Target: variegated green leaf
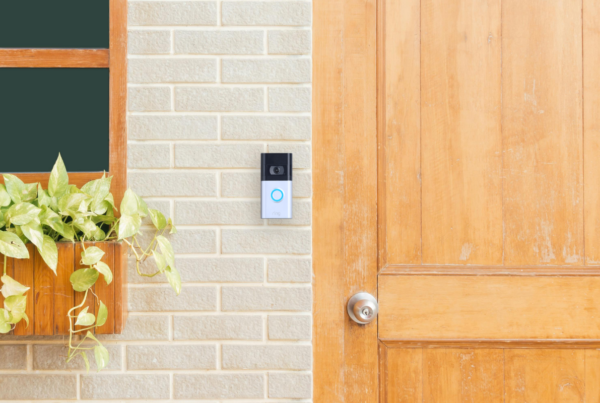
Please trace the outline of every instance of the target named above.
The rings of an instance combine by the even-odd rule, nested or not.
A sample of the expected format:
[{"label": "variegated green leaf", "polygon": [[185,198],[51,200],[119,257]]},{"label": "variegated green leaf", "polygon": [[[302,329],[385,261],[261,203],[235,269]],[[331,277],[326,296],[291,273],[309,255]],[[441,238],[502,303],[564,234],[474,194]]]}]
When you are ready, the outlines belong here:
[{"label": "variegated green leaf", "polygon": [[43,230],[39,219],[35,217],[35,219],[29,222],[28,224],[22,225],[20,227],[24,234],[39,250],[43,250]]},{"label": "variegated green leaf", "polygon": [[112,272],[107,264],[103,262],[98,262],[95,266],[96,270],[101,273],[104,277],[105,278],[106,284],[110,284],[112,281],[113,277]]},{"label": "variegated green leaf", "polygon": [[94,353],[98,372],[105,368],[108,365],[109,361],[109,355],[108,351],[104,346],[100,345],[94,347]]},{"label": "variegated green leaf", "polygon": [[149,209],[149,214],[153,224],[158,230],[162,230],[166,227],[167,223],[165,216],[159,211],[154,209]]},{"label": "variegated green leaf", "polygon": [[13,175],[9,174],[4,174],[3,176],[5,183],[7,192],[14,203],[22,203],[22,193],[26,185],[17,177]]},{"label": "variegated green leaf", "polygon": [[98,311],[98,315],[96,323],[97,326],[101,326],[105,324],[108,316],[108,310],[105,304],[101,301],[100,302],[100,306]]},{"label": "variegated green leaf", "polygon": [[174,252],[171,243],[163,236],[157,236],[156,239],[165,258],[168,266],[174,266],[175,262],[174,257]]},{"label": "variegated green leaf", "polygon": [[10,257],[21,259],[28,259],[29,255],[28,251],[25,245],[19,236],[13,233],[4,231],[0,231],[0,253]]},{"label": "variegated green leaf", "polygon": [[77,319],[75,325],[80,326],[90,326],[94,324],[95,320],[95,316],[93,314],[86,312],[88,311],[88,307],[86,307],[78,314]]},{"label": "variegated green leaf", "polygon": [[3,285],[0,291],[5,299],[11,296],[15,296],[22,295],[31,288],[22,285],[18,282],[7,275],[3,275],[0,279],[2,281]]},{"label": "variegated green leaf", "polygon": [[181,291],[181,280],[179,272],[172,266],[168,266],[165,270],[164,272],[170,285],[175,291],[177,295],[179,295]]},{"label": "variegated green leaf", "polygon": [[58,250],[55,242],[49,235],[43,235],[43,248],[38,250],[43,259],[46,264],[54,273],[56,275],[57,266],[58,262]]},{"label": "variegated green leaf", "polygon": [[0,308],[0,333],[5,334],[11,331],[12,329],[11,323],[12,317],[12,315],[8,311],[3,308]]},{"label": "variegated green leaf", "polygon": [[49,195],[59,198],[67,192],[68,188],[69,181],[67,171],[63,161],[61,155],[59,154],[58,158],[51,172],[49,180],[48,189]]},{"label": "variegated green leaf", "polygon": [[138,214],[131,216],[123,214],[122,215],[119,222],[118,239],[121,240],[132,236],[138,233],[141,225],[141,218]]},{"label": "variegated green leaf", "polygon": [[84,292],[95,284],[99,276],[99,272],[93,269],[79,269],[72,274],[70,278],[72,285],[74,290],[80,292]]},{"label": "variegated green leaf", "polygon": [[90,266],[95,264],[100,261],[105,254],[106,253],[96,246],[91,246],[84,250],[81,254],[81,261],[82,265]]},{"label": "variegated green leaf", "polygon": [[20,202],[22,203],[15,204],[9,208],[5,215],[5,220],[13,225],[23,225],[27,224],[39,216],[41,209],[28,202]]},{"label": "variegated green leaf", "polygon": [[6,188],[4,184],[0,184],[0,207],[5,207],[10,205],[11,203],[11,198],[9,194],[6,189]]}]

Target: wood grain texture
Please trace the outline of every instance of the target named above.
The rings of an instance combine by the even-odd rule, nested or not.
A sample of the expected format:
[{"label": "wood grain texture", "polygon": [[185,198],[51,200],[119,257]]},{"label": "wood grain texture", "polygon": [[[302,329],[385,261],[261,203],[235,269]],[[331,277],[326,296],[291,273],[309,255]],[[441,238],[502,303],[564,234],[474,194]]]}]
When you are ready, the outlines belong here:
[{"label": "wood grain texture", "polygon": [[484,276],[379,276],[379,337],[383,339],[411,339],[415,340],[430,339],[492,339],[600,339],[600,330],[595,319],[600,316],[600,277],[526,277],[510,276],[502,277]]},{"label": "wood grain texture", "polygon": [[583,403],[585,394],[585,358],[586,352],[582,350],[505,350],[506,403],[546,402]]},{"label": "wood grain texture", "polygon": [[502,264],[502,187],[501,170],[502,166],[501,103],[501,12],[499,0],[472,0],[446,1],[422,0],[421,83],[423,205],[422,223],[423,241],[423,262],[433,264]]},{"label": "wood grain texture", "polygon": [[109,94],[110,100],[110,148],[109,171],[113,177],[111,187],[116,206],[120,206],[122,198],[127,188],[127,0],[110,0],[110,90]]},{"label": "wood grain texture", "polygon": [[419,0],[381,0],[379,4],[380,17],[378,23],[378,68],[378,96],[379,177],[378,206],[380,233],[380,268],[389,263],[416,264],[421,263],[421,160],[420,153],[421,141],[420,42],[420,13],[421,5]]},{"label": "wood grain texture", "polygon": [[423,402],[439,402],[450,403],[473,402],[504,403],[504,354],[503,350],[467,349],[425,349],[423,353]]},{"label": "wood grain texture", "polygon": [[[106,305],[108,312],[108,317],[104,325],[95,329],[96,334],[114,334],[115,314],[115,283],[114,279],[110,284],[106,284],[105,277],[101,274],[94,287],[94,291],[98,299]],[[113,278],[115,273],[115,262],[114,243],[106,242],[98,242],[94,245],[106,252],[101,261],[107,264],[113,273]]]},{"label": "wood grain texture", "polygon": [[35,300],[34,277],[34,271],[35,247],[31,244],[26,244],[29,253],[30,259],[11,259],[12,263],[12,276],[14,280],[31,288],[25,294],[27,299],[25,312],[29,318],[30,322],[28,326],[24,320],[15,325],[14,334],[20,336],[33,335],[35,331]]},{"label": "wood grain texture", "polygon": [[587,403],[600,402],[600,352],[597,348],[596,350],[589,350],[585,351],[585,378],[584,382],[585,386],[585,402]]},{"label": "wood grain texture", "polygon": [[600,276],[600,269],[596,267],[582,266],[518,266],[514,267],[500,266],[478,266],[444,265],[412,266],[404,265],[389,265],[380,271],[379,275],[427,275],[450,276],[554,276],[552,277],[561,276]]},{"label": "wood grain texture", "polygon": [[318,0],[313,3],[314,14],[313,93],[313,221],[314,309],[314,400],[320,402],[355,402],[374,403],[378,401],[377,325],[359,326],[348,319],[344,306],[351,295],[361,290],[376,294],[377,280],[377,213],[376,209],[377,187],[376,74],[376,0]]},{"label": "wood grain texture", "polygon": [[413,403],[422,402],[423,390],[423,349],[411,349],[387,348],[386,385],[386,399],[381,403]]},{"label": "wood grain texture", "polygon": [[122,334],[125,327],[128,315],[128,304],[127,300],[128,292],[127,284],[128,264],[127,254],[128,248],[124,242],[114,243],[114,286],[115,290],[114,311],[115,320],[114,327],[115,334]]},{"label": "wood grain texture", "polygon": [[[96,315],[96,305],[94,297],[90,289],[87,294],[86,301],[81,309],[76,309],[73,313],[74,316],[78,315],[85,307],[89,307],[87,312]],[[73,271],[88,267],[81,264],[81,255],[83,248],[80,242],[73,244],[74,248],[74,266]],[[80,292],[74,291],[75,305],[76,306],[80,305],[84,300],[85,292]],[[85,248],[91,247],[96,244],[93,242],[84,242]],[[81,326],[74,326],[74,330],[79,330],[85,327]],[[93,333],[95,333],[95,329],[89,330]]]},{"label": "wood grain texture", "polygon": [[583,0],[583,111],[584,167],[585,245],[586,265],[600,265],[600,131],[600,75],[596,73],[600,70],[600,2],[593,0]]},{"label": "wood grain texture", "polygon": [[55,302],[55,273],[46,265],[36,248],[34,252],[31,256],[34,256],[33,260],[34,268],[34,322],[33,320],[35,334],[46,336],[54,334]]},{"label": "wood grain texture", "polygon": [[0,67],[17,68],[105,68],[109,67],[109,49],[0,49]]},{"label": "wood grain texture", "polygon": [[504,0],[502,4],[502,40],[504,187],[505,263],[509,265],[535,265],[544,264],[581,265],[583,261],[583,229],[582,90],[582,19],[581,0],[557,0],[550,2],[543,0]]},{"label": "wood grain texture", "polygon": [[74,291],[70,279],[73,272],[74,252],[74,247],[72,243],[57,243],[58,251],[58,259],[57,272],[55,280],[54,299],[54,335],[68,335],[70,327],[68,312],[74,305]]}]

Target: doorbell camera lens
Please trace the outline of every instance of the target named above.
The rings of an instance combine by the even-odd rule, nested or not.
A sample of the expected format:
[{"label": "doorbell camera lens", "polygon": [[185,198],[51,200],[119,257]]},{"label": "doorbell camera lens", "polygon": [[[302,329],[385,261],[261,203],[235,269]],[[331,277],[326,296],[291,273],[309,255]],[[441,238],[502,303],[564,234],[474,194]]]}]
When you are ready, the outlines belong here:
[{"label": "doorbell camera lens", "polygon": [[274,166],[270,167],[270,174],[273,175],[283,175],[285,172],[285,170],[283,166]]}]

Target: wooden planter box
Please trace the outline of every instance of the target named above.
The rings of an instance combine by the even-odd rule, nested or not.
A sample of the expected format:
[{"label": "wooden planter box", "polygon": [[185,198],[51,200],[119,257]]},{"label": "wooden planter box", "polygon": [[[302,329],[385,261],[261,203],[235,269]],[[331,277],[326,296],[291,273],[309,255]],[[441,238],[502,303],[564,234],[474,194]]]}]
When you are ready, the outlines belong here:
[{"label": "wooden planter box", "polygon": [[[76,270],[82,268],[81,262],[82,243],[58,242],[58,260],[57,275],[46,265],[34,245],[27,243],[30,259],[7,259],[7,274],[17,281],[31,288],[25,294],[27,298],[27,314],[30,320],[29,327],[23,320],[18,323],[11,334],[18,335],[69,335],[69,321],[66,313],[73,307],[81,303],[84,293],[74,291],[70,282],[70,276]],[[109,265],[113,273],[113,281],[108,286],[101,274],[92,290],[107,307],[109,312],[108,319],[104,325],[95,329],[95,334],[119,334],[123,331],[127,315],[127,244],[113,242],[86,242],[84,247],[96,246],[105,252],[102,261]],[[97,306],[92,293],[88,291],[88,303],[83,306],[89,306],[88,312],[96,314]],[[0,270],[3,270],[4,255],[0,255]],[[3,297],[0,293],[0,307],[3,307]]]}]

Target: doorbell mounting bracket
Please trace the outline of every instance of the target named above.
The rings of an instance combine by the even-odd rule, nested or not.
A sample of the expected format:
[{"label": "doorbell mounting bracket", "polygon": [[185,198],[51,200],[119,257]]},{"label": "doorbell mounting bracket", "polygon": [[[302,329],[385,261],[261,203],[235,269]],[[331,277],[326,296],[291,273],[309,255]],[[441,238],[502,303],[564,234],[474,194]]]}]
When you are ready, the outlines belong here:
[{"label": "doorbell mounting bracket", "polygon": [[261,214],[263,219],[292,219],[292,153],[261,153]]}]

